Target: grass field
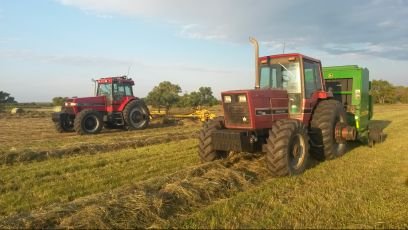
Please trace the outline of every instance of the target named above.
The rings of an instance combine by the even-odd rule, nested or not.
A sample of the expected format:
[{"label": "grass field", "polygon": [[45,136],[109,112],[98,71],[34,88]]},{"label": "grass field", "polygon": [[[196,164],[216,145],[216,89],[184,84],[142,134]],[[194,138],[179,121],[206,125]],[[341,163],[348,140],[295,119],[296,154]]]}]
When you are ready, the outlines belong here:
[{"label": "grass field", "polygon": [[78,136],[72,133],[58,134],[54,130],[49,117],[7,117],[0,120],[0,228],[148,228],[308,228],[408,228],[408,150],[407,143],[408,105],[376,106],[374,119],[388,125],[385,130],[388,136],[385,142],[372,148],[354,143],[347,154],[340,158],[320,163],[316,162],[302,175],[283,178],[272,178],[265,168],[263,154],[234,153],[225,160],[201,164],[197,155],[197,132],[200,127],[199,123],[187,121],[182,124],[167,125],[155,124],[146,130],[127,132],[116,130],[109,130],[94,136]]}]

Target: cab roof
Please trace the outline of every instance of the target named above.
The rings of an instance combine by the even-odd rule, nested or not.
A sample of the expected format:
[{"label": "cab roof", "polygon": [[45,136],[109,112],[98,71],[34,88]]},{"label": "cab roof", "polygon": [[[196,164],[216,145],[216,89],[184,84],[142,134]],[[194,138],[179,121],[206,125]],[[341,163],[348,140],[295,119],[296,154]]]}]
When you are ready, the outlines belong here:
[{"label": "cab roof", "polygon": [[319,62],[320,63],[321,61],[317,59],[313,58],[310,57],[299,53],[290,53],[286,54],[282,54],[272,55],[261,57],[260,56],[260,60],[264,60],[269,58],[270,59],[280,58],[289,57],[298,57],[304,59],[310,60],[315,62]]},{"label": "cab roof", "polygon": [[127,78],[127,76],[121,76],[117,77],[109,77],[101,78],[97,80],[96,81],[100,84],[109,83],[109,84],[113,83],[117,83],[128,84],[134,85],[134,81],[130,78]]}]

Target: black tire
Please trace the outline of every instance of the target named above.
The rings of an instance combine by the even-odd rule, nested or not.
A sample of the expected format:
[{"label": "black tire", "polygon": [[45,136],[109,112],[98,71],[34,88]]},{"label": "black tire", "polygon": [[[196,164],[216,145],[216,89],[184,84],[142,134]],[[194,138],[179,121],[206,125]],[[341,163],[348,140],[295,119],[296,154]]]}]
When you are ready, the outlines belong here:
[{"label": "black tire", "polygon": [[54,122],[54,123],[56,131],[60,133],[66,132],[70,132],[74,131],[74,127],[72,123],[72,122],[66,120],[62,120],[64,121]]},{"label": "black tire", "polygon": [[269,136],[265,145],[267,167],[273,176],[278,177],[300,174],[304,172],[308,165],[309,159],[309,138],[305,126],[298,120],[279,120],[273,124],[272,128],[269,132]]},{"label": "black tire", "polygon": [[335,135],[335,127],[338,122],[347,123],[346,114],[343,107],[341,103],[336,100],[330,99],[319,102],[313,113],[310,125],[311,153],[312,157],[318,160],[330,160],[342,156],[346,151],[346,142],[336,140]]},{"label": "black tire", "polygon": [[149,123],[150,120],[149,111],[147,107],[144,103],[143,101],[138,100],[134,100],[128,103],[123,111],[123,115],[125,123],[126,128],[129,130],[143,129],[147,127]]},{"label": "black tire", "polygon": [[103,121],[101,115],[98,111],[90,109],[84,109],[76,115],[74,122],[74,128],[77,133],[81,135],[92,134],[96,134],[100,132],[103,126]]},{"label": "black tire", "polygon": [[213,161],[217,159],[225,158],[227,156],[227,152],[225,151],[214,150],[212,146],[212,133],[216,130],[218,130],[224,128],[224,121],[223,117],[217,117],[216,119],[210,120],[205,123],[200,131],[199,138],[199,157],[201,158],[202,162],[208,162]]}]

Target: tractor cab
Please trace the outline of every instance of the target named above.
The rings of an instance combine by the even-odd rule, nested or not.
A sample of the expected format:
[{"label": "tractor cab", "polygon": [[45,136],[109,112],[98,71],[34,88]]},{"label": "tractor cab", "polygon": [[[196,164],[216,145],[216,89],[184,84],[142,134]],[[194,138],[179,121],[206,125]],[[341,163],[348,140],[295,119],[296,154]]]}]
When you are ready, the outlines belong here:
[{"label": "tractor cab", "polygon": [[[259,71],[259,89],[282,89],[287,91],[290,105],[288,107],[291,117],[296,118],[301,114],[305,112],[305,108],[311,103],[314,104],[319,95],[314,95],[318,92],[324,93],[324,86],[321,73],[321,65],[320,61],[300,54],[295,53],[293,54],[287,54],[266,56],[259,59],[260,64]],[[307,108],[306,112],[310,112]]]},{"label": "tractor cab", "polygon": [[121,105],[126,104],[129,100],[134,98],[133,93],[132,86],[134,85],[134,81],[126,76],[116,77],[103,78],[96,80],[97,85],[96,86],[96,96],[105,96],[107,109],[109,111],[116,111],[120,110]]},{"label": "tractor cab", "polygon": [[324,81],[322,81],[321,69],[321,65],[320,61],[297,53],[287,54],[273,55],[262,57],[256,59],[256,74],[255,89],[227,91],[222,93],[224,114],[225,118],[225,127],[233,129],[243,129],[241,128],[256,130],[270,128],[272,123],[277,120],[290,118],[299,120],[306,125],[310,122],[313,107],[317,104],[318,100],[330,97],[330,94],[324,91]]}]

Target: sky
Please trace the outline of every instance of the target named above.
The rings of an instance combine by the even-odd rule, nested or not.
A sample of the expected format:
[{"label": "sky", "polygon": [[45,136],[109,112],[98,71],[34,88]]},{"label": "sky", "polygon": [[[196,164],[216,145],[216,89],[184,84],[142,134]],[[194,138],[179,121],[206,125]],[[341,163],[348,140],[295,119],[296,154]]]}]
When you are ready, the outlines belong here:
[{"label": "sky", "polygon": [[0,0],[0,90],[10,93],[18,102],[49,102],[54,96],[81,97],[93,95],[93,84],[91,80],[103,77],[127,75],[135,81],[134,92],[137,97],[144,97],[156,85],[163,81],[169,81],[180,86],[184,92],[196,91],[200,86],[210,86],[217,98],[221,91],[254,88],[254,72],[253,49],[247,39],[253,35],[260,43],[260,56],[296,52],[322,60],[323,66],[344,65],[358,65],[369,69],[371,79],[384,79],[395,85],[408,86],[407,68],[408,64],[408,0],[281,0],[126,0]]}]

